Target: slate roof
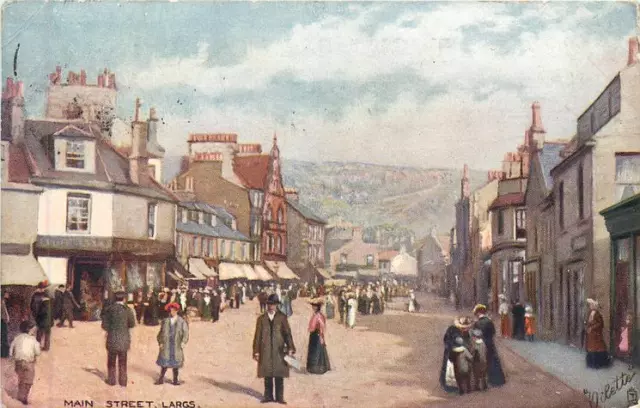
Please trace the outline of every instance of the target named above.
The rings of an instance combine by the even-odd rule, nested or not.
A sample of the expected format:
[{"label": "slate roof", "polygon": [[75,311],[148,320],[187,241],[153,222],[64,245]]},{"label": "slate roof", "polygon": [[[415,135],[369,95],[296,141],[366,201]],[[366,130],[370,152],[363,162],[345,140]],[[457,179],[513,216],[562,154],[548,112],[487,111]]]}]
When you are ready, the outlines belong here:
[{"label": "slate roof", "polygon": [[553,179],[550,171],[562,161],[561,152],[566,148],[566,144],[562,143],[545,143],[538,156],[545,183],[547,189],[551,189],[553,183]]},{"label": "slate roof", "polygon": [[525,193],[508,193],[510,194],[505,194],[497,197],[492,203],[489,208],[491,210],[504,207],[511,206],[523,205],[525,201]]},{"label": "slate roof", "polygon": [[180,206],[187,208],[187,209],[201,211],[214,215],[221,219],[225,223],[230,224],[235,218],[232,214],[222,207],[216,206],[201,202],[188,201],[186,202],[181,202]]},{"label": "slate roof", "polygon": [[251,155],[249,156],[236,156],[233,161],[233,166],[235,174],[242,180],[245,187],[252,189],[265,190],[268,171],[270,157],[267,155]]},{"label": "slate roof", "polygon": [[314,221],[323,224],[327,224],[327,221],[318,216],[314,214],[312,210],[305,206],[300,203],[293,200],[287,200],[287,203],[295,210],[299,213],[306,219]]},{"label": "slate roof", "polygon": [[[65,121],[37,120],[26,120],[25,125],[25,154],[29,168],[32,181],[45,181],[52,184],[66,184],[82,186],[92,185],[97,188],[121,190],[134,193],[142,188],[148,193],[158,198],[173,201],[178,199],[170,191],[158,183],[149,175],[145,174],[141,175],[140,185],[133,183],[129,176],[129,159],[121,155],[109,141],[101,137],[99,131],[91,124]],[[72,137],[94,138],[96,142],[96,150],[95,173],[88,173],[61,171],[54,169],[54,163],[46,150],[45,145],[52,143],[52,139],[55,134]]]},{"label": "slate roof", "polygon": [[211,237],[228,239],[233,240],[249,241],[249,239],[243,234],[238,231],[233,230],[224,224],[219,224],[215,226],[212,226],[208,224],[201,224],[191,221],[185,222],[187,223],[178,222],[176,226],[176,231],[197,235],[202,235]]}]

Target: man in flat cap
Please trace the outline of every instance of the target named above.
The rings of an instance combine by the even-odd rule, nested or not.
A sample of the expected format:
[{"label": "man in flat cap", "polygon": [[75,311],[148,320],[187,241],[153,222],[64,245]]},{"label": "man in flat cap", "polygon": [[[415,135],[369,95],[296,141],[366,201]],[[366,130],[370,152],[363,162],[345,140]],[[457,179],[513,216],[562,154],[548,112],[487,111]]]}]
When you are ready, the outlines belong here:
[{"label": "man in flat cap", "polygon": [[125,302],[127,296],[126,292],[115,292],[115,302],[109,306],[103,311],[102,318],[102,327],[107,333],[106,346],[108,354],[108,378],[105,382],[113,387],[116,383],[116,359],[118,363],[118,383],[125,388],[127,384],[127,354],[130,347],[131,339],[129,330],[135,326],[136,319],[133,310],[128,307]]},{"label": "man in flat cap", "polygon": [[277,294],[273,294],[268,297],[267,304],[267,312],[259,316],[257,320],[253,346],[253,357],[258,363],[258,378],[264,378],[265,388],[263,403],[274,402],[273,391],[275,379],[275,402],[286,404],[284,400],[284,378],[289,378],[289,367],[284,359],[287,354],[293,356],[296,351],[290,327],[286,315],[276,309],[280,302]]}]

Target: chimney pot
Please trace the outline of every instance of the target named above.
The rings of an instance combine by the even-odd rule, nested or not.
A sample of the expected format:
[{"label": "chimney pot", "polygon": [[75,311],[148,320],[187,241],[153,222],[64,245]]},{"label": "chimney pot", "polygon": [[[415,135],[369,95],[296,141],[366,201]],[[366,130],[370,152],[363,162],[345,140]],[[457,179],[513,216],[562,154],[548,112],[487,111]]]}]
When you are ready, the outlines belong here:
[{"label": "chimney pot", "polygon": [[82,86],[86,86],[87,75],[85,70],[83,69],[80,74],[80,82]]},{"label": "chimney pot", "polygon": [[151,120],[157,120],[156,111],[155,107],[151,107],[150,109],[149,118]]},{"label": "chimney pot", "polygon": [[98,87],[102,88],[103,86],[104,88],[104,77],[102,75],[98,75],[97,82]]},{"label": "chimney pot", "polygon": [[629,47],[628,62],[628,66],[634,65],[637,61],[637,57],[639,45],[639,42],[638,37],[632,37],[630,38],[629,39]]}]

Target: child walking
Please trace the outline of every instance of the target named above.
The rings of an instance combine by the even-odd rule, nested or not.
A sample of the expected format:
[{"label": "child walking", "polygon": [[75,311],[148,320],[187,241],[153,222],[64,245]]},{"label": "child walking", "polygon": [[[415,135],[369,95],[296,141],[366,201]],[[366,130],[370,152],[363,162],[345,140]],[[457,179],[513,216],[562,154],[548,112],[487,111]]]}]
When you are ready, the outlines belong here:
[{"label": "child walking", "polygon": [[536,327],[535,329],[535,315],[533,314],[533,310],[531,306],[527,306],[525,309],[525,332],[526,340],[530,341],[534,341]]},{"label": "child walking", "polygon": [[23,321],[20,325],[21,334],[16,337],[11,344],[10,349],[10,355],[15,363],[15,370],[18,377],[18,390],[17,399],[25,405],[28,405],[28,396],[34,381],[35,375],[35,362],[41,351],[40,344],[33,335],[32,330],[35,326],[29,321]]}]

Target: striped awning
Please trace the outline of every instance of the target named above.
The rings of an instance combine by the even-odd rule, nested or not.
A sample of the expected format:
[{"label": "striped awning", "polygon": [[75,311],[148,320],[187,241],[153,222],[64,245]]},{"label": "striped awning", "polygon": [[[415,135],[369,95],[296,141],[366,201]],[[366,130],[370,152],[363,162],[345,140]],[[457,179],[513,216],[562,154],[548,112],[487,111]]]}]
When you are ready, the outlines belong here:
[{"label": "striped awning", "polygon": [[255,272],[253,267],[251,265],[245,264],[240,264],[242,265],[238,265],[242,270],[244,272],[245,276],[248,280],[260,280],[260,279],[259,275]]},{"label": "striped awning", "polygon": [[273,280],[273,279],[270,273],[261,265],[255,265],[254,269],[256,273],[262,281],[268,281]]},{"label": "striped awning", "polygon": [[294,279],[300,279],[286,264],[285,262],[277,261],[266,261],[267,267],[275,273],[281,279],[289,280]]},{"label": "striped awning", "polygon": [[246,278],[246,276],[242,269],[240,265],[231,263],[221,263],[218,268],[219,272],[220,280],[228,280],[235,279]]},{"label": "striped awning", "polygon": [[214,276],[215,272],[210,269],[205,263],[203,259],[199,258],[189,258],[189,272],[194,275],[196,280],[206,280],[210,276]]}]

